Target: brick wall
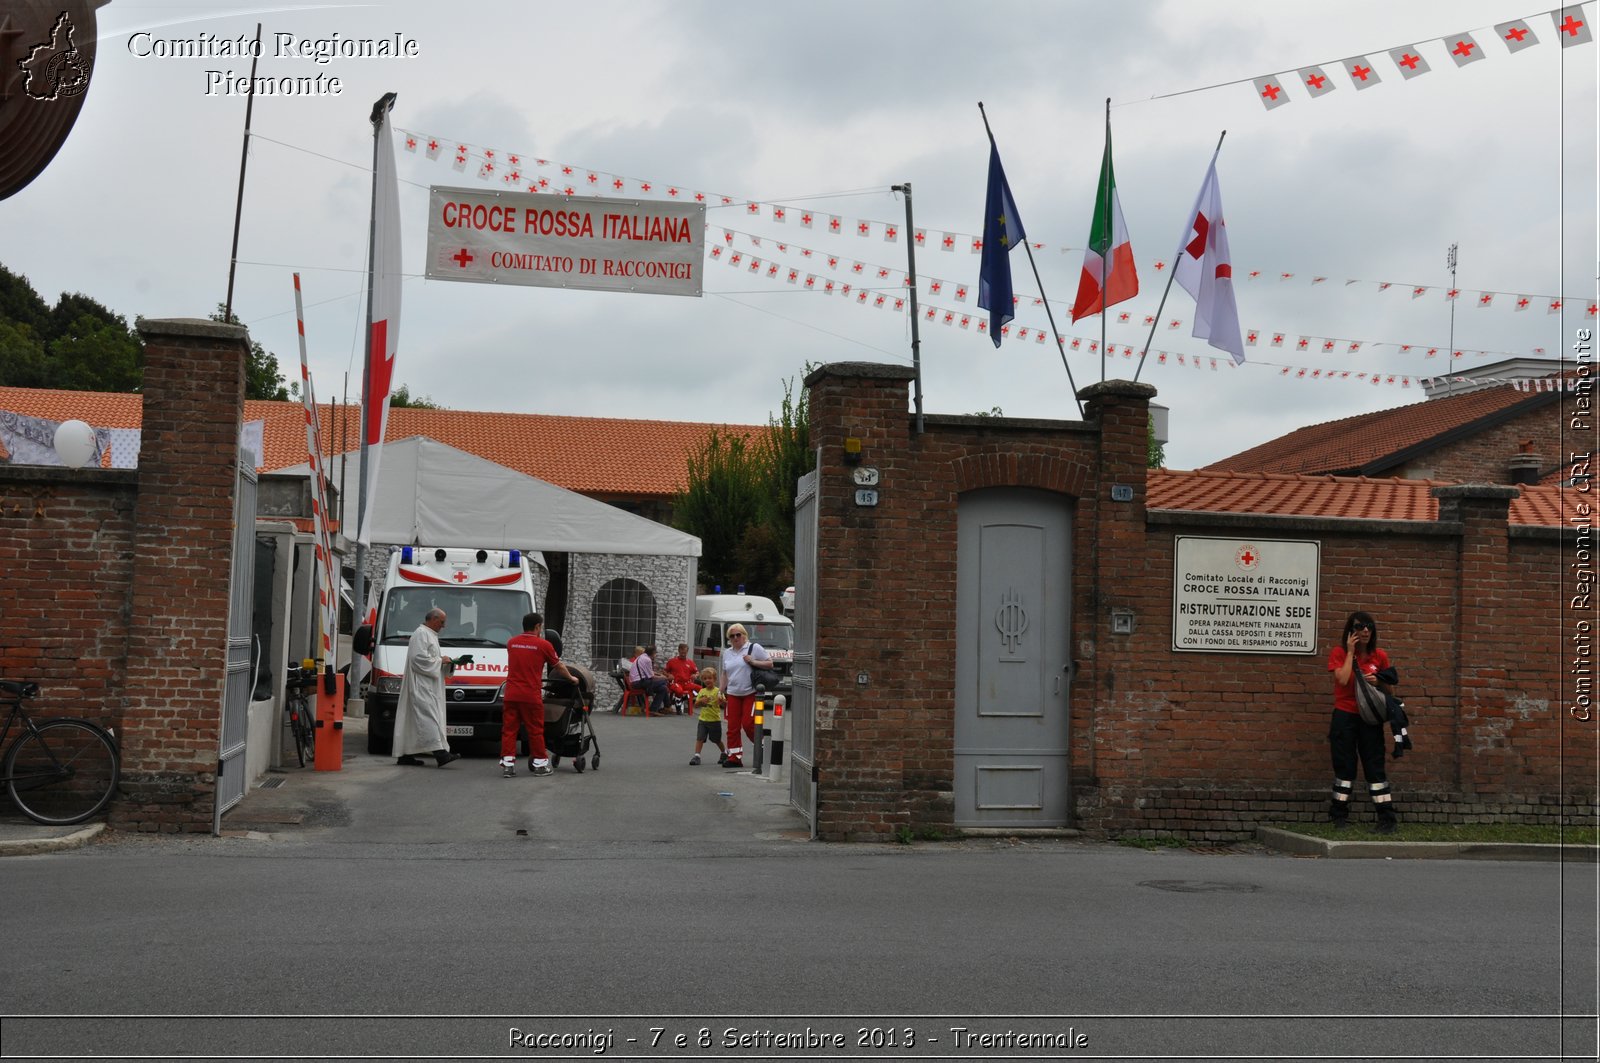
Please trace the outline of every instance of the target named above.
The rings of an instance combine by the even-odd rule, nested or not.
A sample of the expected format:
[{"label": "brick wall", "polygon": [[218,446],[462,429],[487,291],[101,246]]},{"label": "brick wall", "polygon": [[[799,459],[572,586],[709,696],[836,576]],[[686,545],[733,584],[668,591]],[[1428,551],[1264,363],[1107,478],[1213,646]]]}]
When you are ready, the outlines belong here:
[{"label": "brick wall", "polygon": [[119,724],[131,605],[128,593],[134,562],[135,475],[132,471],[0,465],[0,598],[0,677],[39,682],[42,696],[29,707],[37,716],[66,715],[84,717],[106,726]]},{"label": "brick wall", "polygon": [[238,436],[243,405],[246,330],[208,321],[140,321],[146,347],[140,468],[133,472],[0,465],[0,562],[6,562],[7,579],[0,582],[0,674],[41,682],[40,714],[85,715],[117,730],[122,754],[121,793],[111,806],[110,822],[119,828],[170,832],[211,830],[226,655]]},{"label": "brick wall", "polygon": [[[1558,626],[1561,533],[1546,529],[1507,531],[1509,487],[1442,488],[1440,521],[1406,522],[1146,512],[1144,489],[1149,386],[1112,381],[1084,389],[1084,422],[929,416],[921,436],[907,413],[908,369],[843,363],[808,376],[812,438],[820,447],[816,710],[819,837],[879,840],[902,828],[948,830],[953,823],[956,508],[960,493],[989,486],[1029,487],[1062,493],[1073,501],[1072,618],[1076,672],[1071,691],[1071,801],[1074,824],[1096,834],[1238,839],[1261,823],[1313,819],[1325,813],[1331,775],[1326,737],[1333,700],[1325,659],[1353,609],[1371,611],[1400,672],[1417,750],[1390,767],[1401,816],[1457,822],[1485,817],[1550,822],[1594,812],[1595,733],[1565,718],[1559,695],[1560,645],[1545,635]],[[1317,652],[1311,655],[1176,653],[1171,648],[1174,540],[1179,535],[1318,540],[1321,546]],[[842,444],[850,436],[862,441],[862,463],[880,469],[879,505],[857,507]],[[1132,634],[1111,634],[1110,615],[1126,609],[1136,617]],[[1112,486],[1132,487],[1132,501],[1111,501]]]},{"label": "brick wall", "polygon": [[1404,475],[1415,476],[1425,473],[1429,479],[1453,482],[1510,483],[1510,459],[1521,453],[1533,454],[1538,460],[1537,470],[1542,475],[1560,467],[1570,459],[1561,432],[1576,407],[1576,396],[1570,393],[1560,397],[1552,393],[1529,398],[1530,410],[1500,424],[1492,426],[1436,448],[1408,463]]}]

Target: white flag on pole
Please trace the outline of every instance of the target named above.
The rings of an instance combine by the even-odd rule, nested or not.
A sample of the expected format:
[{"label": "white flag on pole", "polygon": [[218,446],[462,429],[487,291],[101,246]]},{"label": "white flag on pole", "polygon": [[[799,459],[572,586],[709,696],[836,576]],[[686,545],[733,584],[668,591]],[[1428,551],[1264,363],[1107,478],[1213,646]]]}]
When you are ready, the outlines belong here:
[{"label": "white flag on pole", "polygon": [[1246,361],[1232,283],[1232,268],[1214,156],[1176,252],[1173,279],[1195,298],[1197,306],[1192,336],[1206,340],[1212,347],[1229,352],[1236,366]]}]

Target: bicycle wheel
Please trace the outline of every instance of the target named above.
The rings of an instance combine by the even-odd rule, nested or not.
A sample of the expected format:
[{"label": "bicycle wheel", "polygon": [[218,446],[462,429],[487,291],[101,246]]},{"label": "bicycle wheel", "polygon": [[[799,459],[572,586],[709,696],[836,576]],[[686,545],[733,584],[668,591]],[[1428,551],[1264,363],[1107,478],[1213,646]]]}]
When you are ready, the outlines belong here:
[{"label": "bicycle wheel", "polygon": [[20,810],[35,821],[50,825],[68,825],[85,821],[102,810],[112,798],[120,775],[119,754],[109,734],[85,720],[57,719],[38,724],[35,731],[25,731],[6,753],[3,768],[10,796]]},{"label": "bicycle wheel", "polygon": [[289,701],[289,712],[291,735],[300,767],[305,767],[308,758],[312,758],[314,742],[311,730],[312,725],[309,706],[305,698],[296,696]]},{"label": "bicycle wheel", "polygon": [[314,750],[315,738],[314,725],[307,702],[302,702],[295,731],[298,759],[302,767],[309,762],[314,762]]}]

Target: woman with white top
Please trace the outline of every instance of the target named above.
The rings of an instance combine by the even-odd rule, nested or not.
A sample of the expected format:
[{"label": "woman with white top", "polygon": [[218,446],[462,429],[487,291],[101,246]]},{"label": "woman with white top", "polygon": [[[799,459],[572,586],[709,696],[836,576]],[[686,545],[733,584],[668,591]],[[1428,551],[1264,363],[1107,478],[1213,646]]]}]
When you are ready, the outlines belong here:
[{"label": "woman with white top", "polygon": [[763,646],[751,642],[743,625],[735,623],[727,628],[728,645],[722,652],[722,690],[725,697],[724,713],[727,723],[727,758],[724,767],[742,768],[743,736],[755,739],[752,710],[756,692],[751,669],[769,669],[773,666]]}]

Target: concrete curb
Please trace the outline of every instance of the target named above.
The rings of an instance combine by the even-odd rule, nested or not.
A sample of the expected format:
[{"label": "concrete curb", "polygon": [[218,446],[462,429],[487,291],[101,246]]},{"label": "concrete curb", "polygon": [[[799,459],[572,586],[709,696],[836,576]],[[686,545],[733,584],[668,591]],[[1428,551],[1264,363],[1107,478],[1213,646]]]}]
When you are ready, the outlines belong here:
[{"label": "concrete curb", "polygon": [[82,847],[106,829],[105,822],[93,823],[56,837],[0,840],[0,857],[30,855],[67,850]]},{"label": "concrete curb", "polygon": [[1337,859],[1486,859],[1491,860],[1597,862],[1600,852],[1598,846],[1522,843],[1389,841],[1336,841],[1298,834],[1282,829],[1261,827],[1257,831],[1257,840],[1266,846],[1297,855],[1306,855]]}]

